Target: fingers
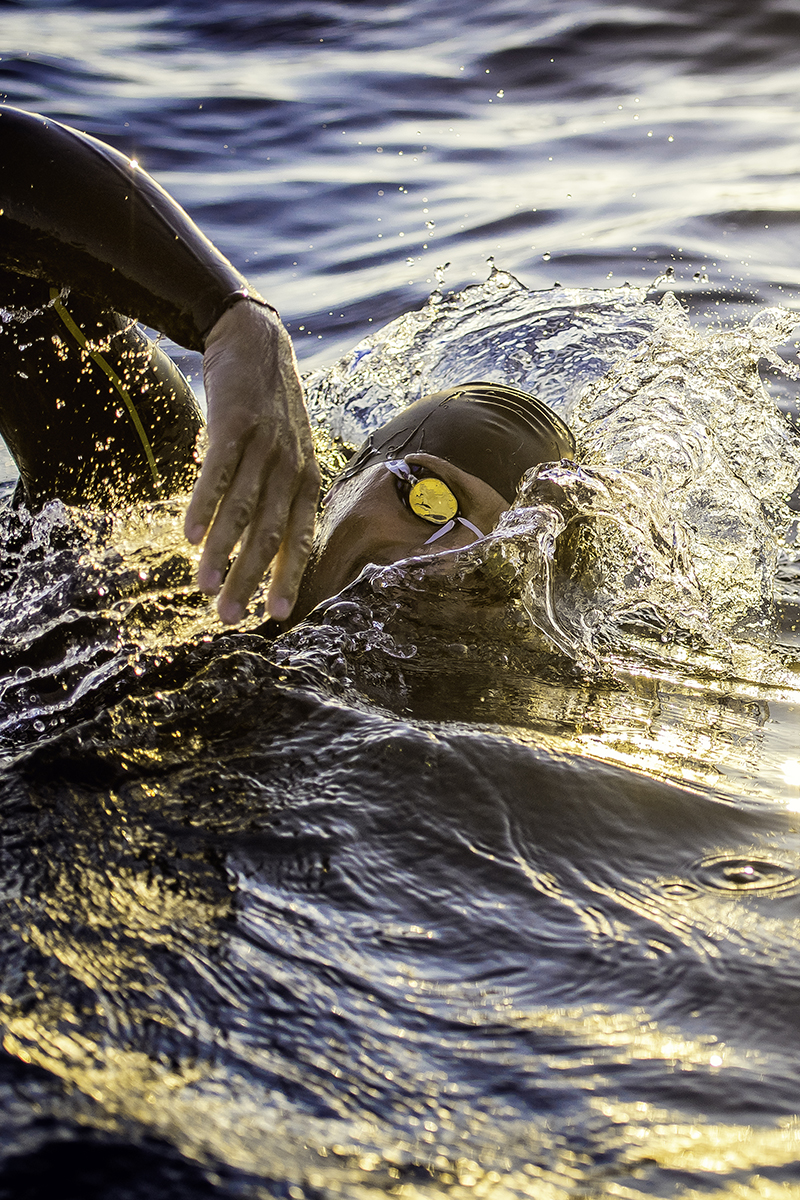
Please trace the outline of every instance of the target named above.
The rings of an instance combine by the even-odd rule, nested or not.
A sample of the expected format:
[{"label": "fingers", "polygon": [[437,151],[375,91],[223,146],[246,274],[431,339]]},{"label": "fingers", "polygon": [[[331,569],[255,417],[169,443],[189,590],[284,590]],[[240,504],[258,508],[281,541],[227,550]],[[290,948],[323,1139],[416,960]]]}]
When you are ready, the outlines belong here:
[{"label": "fingers", "polygon": [[286,491],[279,478],[271,479],[259,504],[258,513],[249,525],[241,549],[230,570],[218,602],[218,612],[224,623],[237,623],[243,618],[247,602],[272,563],[273,571],[267,601],[268,612],[275,620],[286,620],[293,609],[312,541],[319,484],[315,465],[302,483],[289,507],[285,501]]},{"label": "fingers", "polygon": [[[256,436],[248,449],[236,463],[233,481],[223,489],[212,483],[209,494],[219,490],[224,493],[209,528],[197,575],[198,587],[209,594],[216,594],[219,590],[226,571],[231,553],[258,511],[260,495],[264,487],[264,476],[274,468],[266,438]],[[281,527],[291,500],[291,492],[285,499],[275,514],[276,526]],[[210,452],[205,462],[210,463],[210,472],[220,471],[224,478],[230,470],[224,465],[217,467],[218,458],[213,458]],[[228,463],[235,458],[231,454]]]},{"label": "fingers", "polygon": [[[209,449],[186,512],[184,528],[188,540],[195,545],[202,540],[214,520],[213,533],[206,545],[198,570],[198,585],[201,590],[213,595],[219,591],[230,553],[246,525],[258,494],[258,486],[254,483],[248,488],[253,500],[248,504],[248,496],[242,496],[242,480],[236,493],[214,521],[221,497],[226,496],[241,463],[241,449],[237,446],[220,447],[212,445]],[[245,511],[235,534],[236,518],[230,516],[231,510],[238,503]]]},{"label": "fingers", "polygon": [[[255,436],[239,461],[234,481],[221,500],[209,531],[197,575],[199,589],[215,595],[225,581],[218,603],[218,612],[224,623],[235,624],[242,620],[249,600],[274,560],[273,574],[267,602],[270,615],[279,620],[287,619],[295,603],[304,568],[311,548],[319,489],[319,474],[310,445],[301,466],[284,452],[281,463],[277,452],[283,448],[267,447],[265,437]],[[241,548],[226,577],[230,553],[243,536]],[[210,470],[216,471],[216,461],[211,461]]]},{"label": "fingers", "polygon": [[188,541],[195,545],[200,543],[208,530],[220,500],[227,490],[239,464],[240,456],[232,447],[215,446],[209,447],[199,476],[195,483],[192,495],[185,516],[184,531]]},{"label": "fingers", "polygon": [[218,612],[223,622],[233,624],[242,620],[249,600],[272,563],[273,573],[267,600],[268,612],[276,620],[287,620],[294,606],[302,576],[311,547],[319,488],[317,465],[311,462],[290,504],[287,498],[290,494],[281,475],[270,476],[248,528],[239,553],[231,567],[218,602]]},{"label": "fingers", "polygon": [[314,476],[299,494],[291,511],[285,537],[274,561],[267,601],[268,612],[277,620],[287,620],[295,605],[301,582],[312,546],[319,491],[319,473],[315,465]]}]

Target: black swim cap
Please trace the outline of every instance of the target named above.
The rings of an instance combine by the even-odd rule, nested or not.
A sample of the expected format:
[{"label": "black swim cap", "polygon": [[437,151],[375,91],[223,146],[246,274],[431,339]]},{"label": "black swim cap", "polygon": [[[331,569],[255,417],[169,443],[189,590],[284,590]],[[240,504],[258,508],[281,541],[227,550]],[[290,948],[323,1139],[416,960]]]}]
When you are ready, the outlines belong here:
[{"label": "black swim cap", "polygon": [[511,504],[524,472],[539,463],[571,458],[575,452],[575,442],[571,431],[552,409],[535,397],[511,386],[482,382],[470,382],[434,394],[414,402],[372,433],[357,451],[338,479],[350,478],[375,462],[391,460],[414,452],[425,452],[443,458],[487,483]]}]

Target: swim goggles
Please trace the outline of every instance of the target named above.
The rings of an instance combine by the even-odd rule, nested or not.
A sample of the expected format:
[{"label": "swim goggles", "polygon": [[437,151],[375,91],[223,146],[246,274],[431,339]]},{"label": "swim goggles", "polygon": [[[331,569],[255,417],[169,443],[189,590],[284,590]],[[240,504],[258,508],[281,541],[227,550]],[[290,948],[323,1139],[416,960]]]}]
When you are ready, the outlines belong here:
[{"label": "swim goggles", "polygon": [[432,524],[442,526],[423,545],[430,545],[452,530],[457,523],[464,525],[479,539],[484,537],[482,531],[466,518],[460,515],[458,501],[448,485],[438,477],[426,472],[421,465],[409,464],[403,459],[385,461],[386,469],[396,477],[398,493],[405,504],[415,515]]}]

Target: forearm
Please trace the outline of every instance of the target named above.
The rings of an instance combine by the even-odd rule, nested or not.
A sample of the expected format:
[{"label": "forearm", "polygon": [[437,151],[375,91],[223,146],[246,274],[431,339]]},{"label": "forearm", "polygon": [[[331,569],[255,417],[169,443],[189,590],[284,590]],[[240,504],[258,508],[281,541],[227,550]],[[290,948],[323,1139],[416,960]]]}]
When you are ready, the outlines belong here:
[{"label": "forearm", "polygon": [[244,294],[265,303],[235,268],[199,230],[182,208],[144,171],[119,152],[93,138],[52,121],[0,105],[0,267],[71,288],[112,309],[140,319],[186,347],[203,351],[207,334],[230,305]]}]

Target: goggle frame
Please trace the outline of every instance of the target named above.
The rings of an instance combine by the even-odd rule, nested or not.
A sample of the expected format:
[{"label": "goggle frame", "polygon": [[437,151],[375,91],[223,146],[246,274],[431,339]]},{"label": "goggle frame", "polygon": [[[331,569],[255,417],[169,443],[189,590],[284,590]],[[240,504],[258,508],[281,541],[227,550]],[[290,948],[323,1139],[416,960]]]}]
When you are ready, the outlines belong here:
[{"label": "goggle frame", "polygon": [[398,494],[408,509],[421,519],[438,526],[437,530],[423,545],[429,545],[452,530],[457,523],[464,525],[480,540],[485,536],[481,530],[461,514],[458,499],[445,481],[421,464],[409,464],[403,459],[385,460],[384,466],[395,477]]}]

